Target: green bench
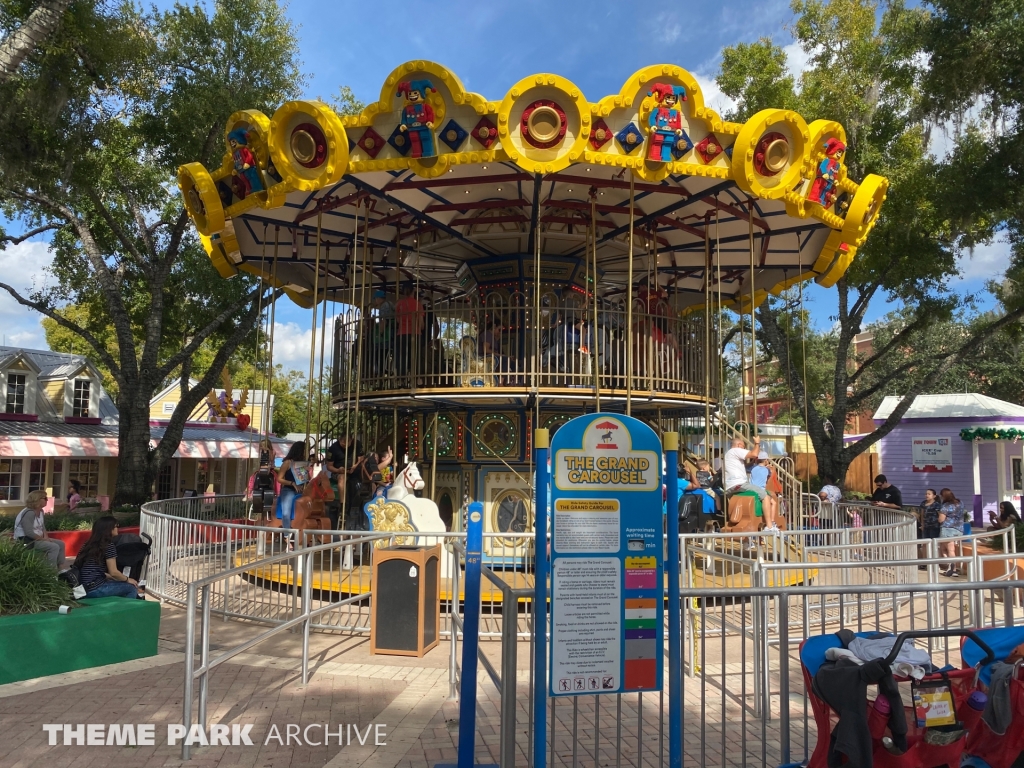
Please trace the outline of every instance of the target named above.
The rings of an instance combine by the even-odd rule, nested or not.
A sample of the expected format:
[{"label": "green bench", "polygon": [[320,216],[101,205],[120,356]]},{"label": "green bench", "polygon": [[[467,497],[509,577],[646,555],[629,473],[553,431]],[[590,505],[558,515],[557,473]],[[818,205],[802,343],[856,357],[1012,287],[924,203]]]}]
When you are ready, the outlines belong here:
[{"label": "green bench", "polygon": [[8,683],[122,662],[156,655],[161,609],[159,602],[110,597],[84,600],[65,616],[55,611],[36,614],[7,616],[0,617],[0,685]]}]

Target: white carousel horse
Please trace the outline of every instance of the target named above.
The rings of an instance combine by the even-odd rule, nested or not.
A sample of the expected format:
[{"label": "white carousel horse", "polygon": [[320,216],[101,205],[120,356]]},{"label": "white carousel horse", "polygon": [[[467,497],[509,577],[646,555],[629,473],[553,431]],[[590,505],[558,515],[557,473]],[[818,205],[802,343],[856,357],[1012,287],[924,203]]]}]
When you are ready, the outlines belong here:
[{"label": "white carousel horse", "polygon": [[[425,488],[425,482],[420,474],[416,462],[411,462],[396,475],[394,482],[387,491],[386,496],[389,502],[398,501],[409,509],[409,521],[417,532],[434,533],[446,533],[446,527],[440,516],[436,503],[429,499],[415,497],[414,491]],[[433,546],[441,543],[441,577],[448,577],[450,572],[451,554],[444,545],[445,541],[443,536],[416,536],[416,543],[420,546]]]}]

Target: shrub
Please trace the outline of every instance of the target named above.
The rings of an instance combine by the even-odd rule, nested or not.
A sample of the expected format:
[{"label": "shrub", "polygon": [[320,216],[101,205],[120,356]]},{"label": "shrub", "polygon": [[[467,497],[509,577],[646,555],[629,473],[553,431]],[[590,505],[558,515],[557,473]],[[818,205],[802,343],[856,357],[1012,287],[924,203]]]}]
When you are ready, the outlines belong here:
[{"label": "shrub", "polygon": [[74,604],[71,588],[64,582],[58,579],[56,571],[42,554],[29,549],[19,542],[6,538],[0,538],[0,615],[29,614],[55,610],[61,606]]}]

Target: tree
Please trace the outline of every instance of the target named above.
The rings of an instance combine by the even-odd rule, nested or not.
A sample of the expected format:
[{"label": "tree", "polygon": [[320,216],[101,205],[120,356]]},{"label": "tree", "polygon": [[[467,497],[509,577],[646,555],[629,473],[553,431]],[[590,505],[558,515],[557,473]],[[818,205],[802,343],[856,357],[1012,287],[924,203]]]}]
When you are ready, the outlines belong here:
[{"label": "tree", "polygon": [[45,0],[35,7],[23,22],[19,23],[5,14],[0,19],[0,29],[4,29],[4,35],[0,43],[0,82],[10,79],[21,64],[35,48],[48,39],[60,25],[71,0]]},{"label": "tree", "polygon": [[[119,470],[113,503],[139,503],[147,499],[158,471],[177,448],[185,420],[216,384],[223,368],[256,327],[259,310],[270,299],[262,284],[245,276],[226,281],[217,276],[190,226],[172,179],[179,164],[194,160],[216,166],[227,116],[241,108],[271,110],[298,92],[297,48],[292,26],[274,0],[220,0],[209,15],[202,7],[178,5],[168,12],[142,15],[126,4],[103,22],[122,33],[114,40],[99,35],[74,65],[60,69],[65,53],[42,46],[27,57],[18,78],[0,86],[0,100],[11,105],[0,123],[0,199],[8,215],[24,225],[19,234],[0,233],[0,244],[15,243],[44,232],[52,233],[54,287],[25,296],[3,282],[0,286],[20,303],[41,313],[57,326],[81,338],[113,381],[119,413]],[[149,449],[149,401],[172,375],[180,381],[182,397],[157,448]],[[61,96],[55,107],[45,97],[56,77]],[[194,369],[204,350],[213,352],[201,373]],[[200,383],[188,386],[194,372]]]},{"label": "tree", "polygon": [[[813,380],[804,385],[800,334],[785,333],[801,325],[793,296],[772,297],[758,308],[759,338],[768,357],[788,369],[797,406],[810,417],[806,427],[814,446],[820,473],[842,483],[852,460],[891,431],[900,421],[918,393],[930,391],[954,365],[995,334],[1019,321],[1022,309],[1011,305],[1004,314],[973,324],[960,343],[924,348],[915,346],[921,334],[968,311],[969,305],[947,287],[948,280],[958,272],[956,257],[964,245],[990,237],[992,224],[980,216],[970,220],[950,215],[959,192],[946,166],[928,155],[929,124],[924,120],[921,32],[929,23],[927,12],[895,2],[881,8],[867,0],[796,0],[794,34],[809,57],[809,66],[789,92],[783,51],[768,40],[726,50],[718,82],[725,93],[738,101],[738,118],[747,116],[775,100],[799,110],[809,120],[828,117],[843,123],[850,143],[845,160],[854,179],[873,172],[890,178],[889,196],[873,232],[845,276],[836,285],[836,313],[829,318],[834,327],[830,375],[819,390]],[[865,329],[865,318],[871,303],[882,296],[905,307],[898,330],[875,344],[873,353],[859,358],[853,351],[853,339]],[[885,422],[857,441],[843,441],[843,428],[851,415],[865,409],[898,384],[904,399]]]}]

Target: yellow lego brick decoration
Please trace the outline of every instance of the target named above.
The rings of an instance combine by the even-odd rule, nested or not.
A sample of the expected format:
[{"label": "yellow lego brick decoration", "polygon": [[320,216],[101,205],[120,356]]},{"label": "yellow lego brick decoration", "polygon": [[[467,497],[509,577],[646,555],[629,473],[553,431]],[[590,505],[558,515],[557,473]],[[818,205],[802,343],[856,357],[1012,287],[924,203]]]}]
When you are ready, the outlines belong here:
[{"label": "yellow lego brick decoration", "polygon": [[[185,205],[221,275],[238,271],[230,256],[230,242],[213,239],[233,217],[257,207],[278,209],[291,191],[317,192],[338,183],[348,173],[410,170],[422,178],[436,177],[457,166],[508,162],[531,174],[551,174],[580,163],[629,168],[642,182],[657,182],[673,174],[734,181],[739,189],[755,198],[784,201],[789,216],[820,221],[833,231],[812,270],[755,293],[754,303],[814,275],[823,286],[840,278],[875,223],[887,189],[887,180],[872,175],[859,184],[848,178],[842,165],[833,173],[835,190],[842,193],[841,202],[827,208],[806,198],[830,138],[846,143],[843,127],[834,121],[818,120],[809,125],[793,110],[765,109],[741,124],[726,121],[707,105],[694,75],[674,64],[646,66],[629,77],[618,92],[591,103],[571,81],[555,74],[537,74],[520,80],[497,102],[467,91],[456,75],[438,63],[416,59],[396,67],[382,85],[380,97],[358,115],[341,117],[320,101],[293,101],[280,106],[271,118],[254,109],[234,112],[225,126],[226,153],[221,166],[209,173],[199,162],[181,166],[178,180]],[[386,139],[400,129],[403,111],[399,85],[425,81],[432,86],[420,100],[432,110],[431,156],[407,156]],[[655,86],[685,90],[685,98],[677,107],[689,147],[673,146],[673,161],[649,160],[650,114],[659,104],[651,93]],[[467,138],[453,149],[439,140],[441,125],[450,117],[467,130]],[[645,142],[626,149],[613,136],[632,125]],[[473,134],[474,125],[494,125],[498,134],[490,139]],[[696,145],[705,140],[714,144],[714,153],[699,155]],[[749,310],[750,296],[722,298]],[[360,147],[359,141],[369,130],[382,139]],[[595,124],[602,125],[601,141],[590,140]],[[296,295],[301,305],[311,303],[311,297]],[[222,196],[236,200],[225,209]]]}]

